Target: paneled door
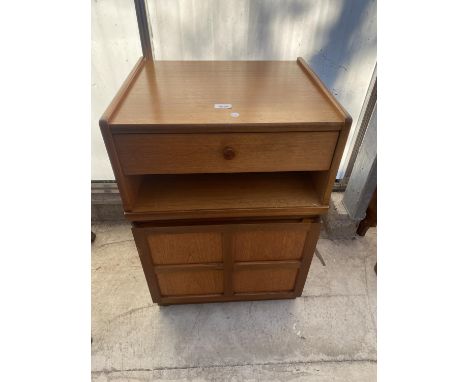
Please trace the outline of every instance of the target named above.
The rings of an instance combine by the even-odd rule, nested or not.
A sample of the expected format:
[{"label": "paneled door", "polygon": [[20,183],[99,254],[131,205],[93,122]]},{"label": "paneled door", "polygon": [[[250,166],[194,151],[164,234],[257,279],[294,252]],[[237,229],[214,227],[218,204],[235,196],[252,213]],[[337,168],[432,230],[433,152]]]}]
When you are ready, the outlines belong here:
[{"label": "paneled door", "polygon": [[320,223],[312,220],[297,220],[223,223],[219,224],[198,224],[179,226],[159,226],[148,223],[133,227],[133,232],[153,300],[161,304],[185,301],[194,302],[201,300],[225,301],[230,300],[277,298],[294,298],[301,294],[305,282],[320,228]]}]

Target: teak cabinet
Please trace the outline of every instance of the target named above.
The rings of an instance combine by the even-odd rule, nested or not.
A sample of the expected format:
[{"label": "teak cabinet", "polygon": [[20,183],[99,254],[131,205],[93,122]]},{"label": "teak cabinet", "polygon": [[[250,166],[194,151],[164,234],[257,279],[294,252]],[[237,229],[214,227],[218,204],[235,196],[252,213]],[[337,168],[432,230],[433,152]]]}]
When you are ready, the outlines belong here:
[{"label": "teak cabinet", "polygon": [[320,215],[326,213],[332,188],[351,124],[350,117],[301,58],[296,61],[149,61],[141,58],[100,120],[100,126],[122,199],[125,215],[133,224],[133,233],[152,299],[161,305],[182,303],[293,298],[301,295],[320,231]]}]

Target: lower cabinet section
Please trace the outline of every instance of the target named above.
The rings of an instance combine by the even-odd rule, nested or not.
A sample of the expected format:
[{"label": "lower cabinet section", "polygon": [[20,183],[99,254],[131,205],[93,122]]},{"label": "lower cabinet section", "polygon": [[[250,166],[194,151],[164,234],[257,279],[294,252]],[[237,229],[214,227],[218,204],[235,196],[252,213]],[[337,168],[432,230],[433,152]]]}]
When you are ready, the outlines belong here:
[{"label": "lower cabinet section", "polygon": [[149,223],[134,224],[133,233],[153,301],[163,305],[181,303],[291,298],[301,295],[320,231],[320,223],[314,219],[292,220],[231,222],[208,224],[192,224],[174,223],[165,226]]}]

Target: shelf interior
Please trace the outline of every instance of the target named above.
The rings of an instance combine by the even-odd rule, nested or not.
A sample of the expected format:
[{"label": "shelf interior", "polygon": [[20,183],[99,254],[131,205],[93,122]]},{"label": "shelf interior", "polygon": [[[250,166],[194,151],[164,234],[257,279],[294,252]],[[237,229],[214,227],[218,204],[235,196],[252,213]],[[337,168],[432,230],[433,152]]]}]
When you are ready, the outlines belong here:
[{"label": "shelf interior", "polygon": [[258,214],[275,212],[280,215],[283,211],[286,215],[297,213],[316,214],[325,213],[328,207],[320,203],[320,198],[315,189],[310,172],[277,172],[273,173],[245,173],[211,174],[167,175],[143,175],[138,195],[132,210],[126,212],[126,216],[148,214],[161,214],[166,216],[179,213],[196,215],[205,212],[237,211],[241,213],[256,210]]}]

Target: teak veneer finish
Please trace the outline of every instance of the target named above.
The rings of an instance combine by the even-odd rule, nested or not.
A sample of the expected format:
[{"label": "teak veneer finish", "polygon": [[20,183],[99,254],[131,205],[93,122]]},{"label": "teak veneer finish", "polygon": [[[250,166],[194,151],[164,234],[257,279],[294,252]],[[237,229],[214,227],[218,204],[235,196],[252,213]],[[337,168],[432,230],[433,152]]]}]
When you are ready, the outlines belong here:
[{"label": "teak veneer finish", "polygon": [[[332,188],[351,124],[351,118],[301,57],[296,61],[149,61],[142,58],[137,63],[100,120],[100,126],[122,199],[125,215],[133,224],[133,232],[152,300],[162,305],[184,303],[294,298],[301,295],[320,231],[320,215],[326,213]],[[231,108],[223,109],[215,108],[214,104],[232,104]]]},{"label": "teak veneer finish", "polygon": [[312,171],[329,170],[339,133],[332,131],[322,132],[249,133],[197,134],[116,134],[114,140],[121,165],[125,175],[160,174],[222,173],[297,171]]},{"label": "teak veneer finish", "polygon": [[[344,120],[343,115],[323,92],[319,84],[311,80],[310,75],[301,65],[293,61],[147,61],[138,66],[138,74],[130,84],[131,88],[121,101],[108,122],[116,126],[126,126],[131,132],[131,126],[177,125],[242,124],[301,124],[318,123],[340,125]],[[232,109],[214,109],[213,104],[228,103],[233,105]],[[230,115],[232,111],[238,112],[240,117],[233,119]]]},{"label": "teak veneer finish", "polygon": [[166,175],[146,176],[142,178],[138,197],[131,211],[125,211],[126,217],[133,221],[202,218],[259,217],[286,216],[290,215],[297,216],[324,214],[327,210],[327,206],[322,205],[311,178],[311,174],[299,172],[287,173],[275,173],[210,174]]}]

